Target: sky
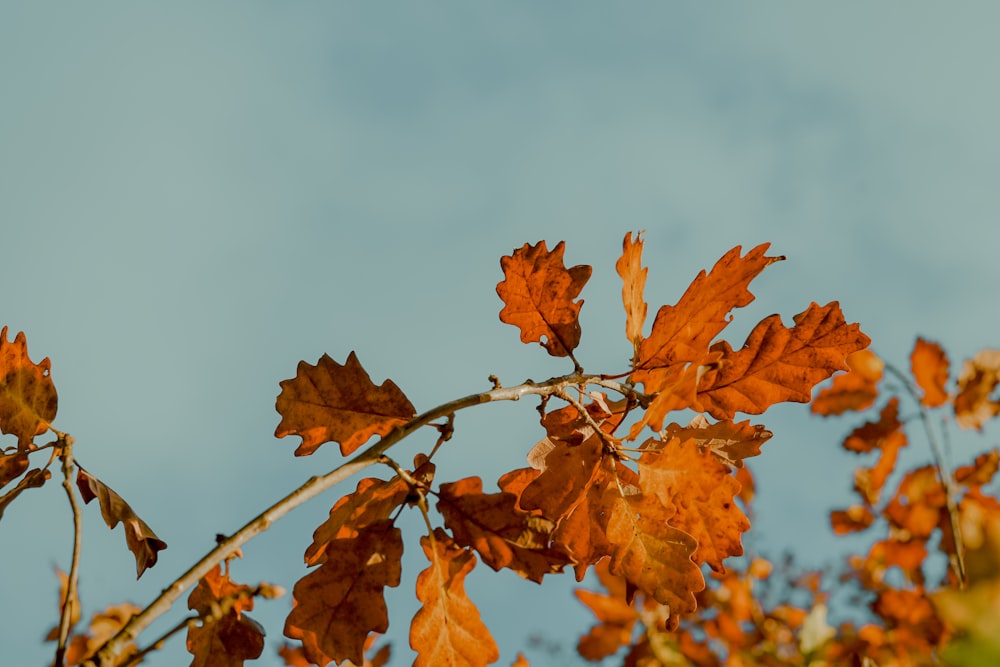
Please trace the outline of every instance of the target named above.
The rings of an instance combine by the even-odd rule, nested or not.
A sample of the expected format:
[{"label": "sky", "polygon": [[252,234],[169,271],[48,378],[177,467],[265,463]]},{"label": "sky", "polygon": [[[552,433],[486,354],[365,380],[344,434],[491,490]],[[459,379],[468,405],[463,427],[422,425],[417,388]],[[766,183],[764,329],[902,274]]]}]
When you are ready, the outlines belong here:
[{"label": "sky", "polygon": [[[630,355],[615,264],[625,232],[645,229],[649,308],[676,302],[692,279],[734,246],[766,243],[789,260],[770,267],[752,286],[758,300],[737,314],[729,338],[736,345],[758,319],[779,312],[787,323],[811,302],[840,301],[848,321],[860,322],[879,355],[904,368],[916,335],[943,343],[954,363],[1000,341],[996,291],[1000,201],[1000,45],[994,36],[1000,9],[995,3],[786,3],[713,5],[670,3],[273,3],[272,2],[0,4],[0,324],[25,333],[33,360],[49,357],[60,401],[55,427],[74,435],[79,462],[122,496],[170,547],[138,583],[120,529],[107,531],[96,507],[86,507],[81,590],[85,616],[125,599],[143,606],[213,545],[215,533],[230,533],[280,497],[341,460],[333,444],[306,458],[292,457],[298,438],[275,439],[277,383],[326,352],[341,363],[352,350],[376,382],[391,378],[420,410],[487,387],[490,373],[510,384],[572,370],[498,321],[499,258],[527,242],[566,240],[566,263],[595,266],[583,295],[581,361],[588,371],[623,371]],[[844,547],[828,530],[828,512],[849,502],[852,460],[837,445],[854,422],[823,422],[795,403],[757,418],[776,434],[755,464],[759,493],[748,544],[764,554],[792,553],[819,566]],[[72,535],[67,501],[56,479],[12,503],[0,523],[0,640],[5,664],[49,664],[54,646],[41,640],[56,620],[56,567],[68,569]],[[537,665],[572,664],[573,645],[592,620],[572,596],[571,575],[538,586],[479,565],[467,585],[509,664],[520,649]],[[458,415],[456,438],[440,456],[439,482],[479,474],[489,486],[503,472],[518,466],[541,433],[533,404],[488,405]],[[246,546],[233,578],[291,586],[305,572],[301,556],[335,499],[355,488],[354,479],[299,510]],[[416,607],[412,586],[424,561],[416,541],[422,521],[407,514],[403,583],[388,596],[394,665],[411,663],[405,632]],[[256,606],[270,640],[259,665],[273,665],[290,596]],[[177,638],[148,665],[188,664],[182,640]],[[955,439],[956,460],[997,439],[997,428],[970,443]],[[562,645],[562,653],[528,648],[532,634]],[[427,438],[399,446],[402,461],[432,444]],[[904,462],[921,463],[929,456],[923,444],[911,447]],[[147,637],[178,620],[181,607]]]}]

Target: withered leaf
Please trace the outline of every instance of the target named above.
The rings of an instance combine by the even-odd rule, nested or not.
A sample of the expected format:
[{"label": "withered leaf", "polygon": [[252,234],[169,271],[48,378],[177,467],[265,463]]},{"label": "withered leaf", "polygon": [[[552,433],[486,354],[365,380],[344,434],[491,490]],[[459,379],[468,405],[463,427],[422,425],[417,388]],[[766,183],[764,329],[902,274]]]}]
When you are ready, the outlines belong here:
[{"label": "withered leaf", "polygon": [[949,377],[949,361],[942,347],[937,343],[918,338],[910,357],[912,374],[916,383],[923,392],[921,403],[928,407],[937,407],[946,403],[949,398],[946,387]]},{"label": "withered leaf", "polygon": [[167,544],[158,538],[152,530],[116,492],[96,478],[90,475],[79,465],[76,482],[85,504],[97,497],[100,505],[102,516],[109,528],[113,529],[120,521],[123,525],[127,546],[136,558],[137,580],[147,568],[155,565],[158,558],[158,552],[167,548]]},{"label": "withered leaf", "polygon": [[638,613],[626,599],[626,587],[623,579],[610,574],[608,570],[609,560],[605,559],[596,564],[594,569],[603,585],[608,590],[607,594],[578,588],[574,592],[577,598],[593,612],[598,622],[578,642],[578,653],[587,660],[598,661],[616,653],[621,647],[629,645],[631,641],[633,628],[640,617]]},{"label": "withered leaf", "polygon": [[985,349],[980,351],[970,360],[965,361],[958,379],[957,395],[954,400],[954,410],[957,424],[963,428],[974,428],[981,431],[984,423],[1000,412],[1000,400],[990,398],[1000,381],[1000,350]]},{"label": "withered leaf", "polygon": [[741,256],[741,246],[735,247],[718,260],[710,272],[701,271],[675,306],[663,305],[657,313],[649,336],[642,341],[632,380],[637,383],[643,383],[646,393],[656,393],[665,387],[675,383],[678,375],[686,365],[699,362],[706,354],[712,341],[730,322],[728,315],[734,308],[746,306],[755,299],[748,289],[749,284],[767,265],[785,258],[764,256],[769,244],[761,244]]},{"label": "withered leaf", "polygon": [[564,242],[560,242],[549,252],[544,240],[534,245],[527,244],[500,260],[505,277],[495,288],[505,305],[500,314],[500,321],[519,327],[523,343],[540,342],[552,356],[569,356],[579,343],[581,335],[578,315],[584,300],[574,301],[590,277],[592,268],[587,265],[580,265],[567,269],[563,262]]},{"label": "withered leaf", "polygon": [[731,419],[736,412],[759,414],[775,403],[784,401],[809,402],[814,386],[837,371],[846,369],[845,359],[850,353],[867,347],[871,340],[861,332],[857,324],[846,324],[838,303],[832,302],[823,307],[813,303],[806,311],[794,317],[795,325],[792,329],[784,327],[779,316],[774,315],[764,319],[755,327],[741,349],[733,350],[725,340],[715,345],[714,349],[722,352],[722,359],[715,369],[708,371],[699,384],[697,409],[708,412],[718,419]]},{"label": "withered leaf", "polygon": [[548,546],[556,523],[537,512],[527,512],[517,508],[518,497],[512,493],[483,494],[481,478],[471,477],[452,483],[442,484],[439,490],[437,507],[459,545],[475,549],[485,563],[495,570],[507,568],[530,580],[541,583],[544,575],[561,571],[568,562],[566,555]]},{"label": "withered leaf", "polygon": [[423,604],[412,620],[410,631],[410,646],[418,653],[413,667],[436,667],[440,665],[467,665],[471,667],[483,667],[499,659],[499,651],[487,628],[482,622],[477,608],[468,598],[464,588],[464,579],[477,563],[475,557],[470,551],[458,547],[441,528],[436,528],[433,541],[427,536],[421,537],[421,544],[430,566],[419,574],[416,586],[417,597]]},{"label": "withered leaf", "polygon": [[640,347],[643,337],[643,327],[647,313],[647,303],[643,300],[644,290],[648,269],[641,266],[641,259],[643,247],[642,232],[637,234],[634,241],[630,231],[623,240],[623,252],[616,264],[616,269],[623,282],[622,294],[623,302],[626,313],[626,335],[633,345],[633,365],[638,364]]},{"label": "withered leaf", "polygon": [[50,361],[47,357],[36,365],[28,357],[26,340],[23,332],[19,332],[13,341],[7,341],[8,327],[4,326],[0,332],[0,432],[18,436],[18,451],[27,451],[34,437],[45,432],[56,415],[58,402],[57,394],[50,376]]},{"label": "withered leaf", "polygon": [[736,468],[742,468],[744,459],[760,455],[762,444],[771,438],[773,434],[762,425],[751,425],[749,420],[738,423],[727,420],[711,423],[702,415],[696,415],[686,428],[672,422],[665,428],[662,440],[654,440],[650,446],[654,450],[661,443],[676,438],[682,441],[693,440],[700,448],[709,450],[721,461]]},{"label": "withered leaf", "polygon": [[672,616],[692,613],[697,607],[694,594],[706,586],[700,569],[691,558],[698,546],[694,538],[667,523],[674,511],[666,508],[655,496],[640,494],[615,497],[612,512],[607,524],[607,537],[612,546],[610,573],[622,576],[639,590],[662,604],[667,605]]},{"label": "withered leaf", "polygon": [[669,519],[670,525],[692,536],[698,545],[692,557],[696,564],[707,563],[715,571],[724,571],[723,560],[728,557],[742,555],[741,534],[750,528],[749,521],[734,500],[740,489],[740,483],[729,474],[730,469],[710,452],[699,448],[695,442],[673,438],[665,442],[656,443],[656,447],[647,446],[639,460],[640,486],[644,495],[656,496],[665,507],[676,509]]},{"label": "withered leaf", "polygon": [[839,415],[848,410],[857,411],[864,410],[873,404],[878,395],[877,384],[882,379],[884,362],[868,349],[854,352],[847,356],[846,361],[849,371],[843,374],[835,375],[830,385],[817,393],[810,406],[811,411],[824,416]]},{"label": "withered leaf", "polygon": [[28,468],[29,462],[28,452],[24,451],[19,451],[12,454],[6,454],[0,453],[0,488],[17,478]]},{"label": "withered leaf", "polygon": [[343,366],[324,354],[314,367],[303,361],[299,363],[296,377],[280,382],[281,390],[276,402],[276,408],[282,418],[274,434],[279,438],[289,435],[299,435],[303,440],[295,452],[296,456],[310,455],[325,442],[338,442],[343,456],[352,453],[375,435],[384,436],[397,426],[404,424],[415,415],[415,409],[400,389],[389,379],[381,385],[375,385],[361,365],[355,353],[351,352]]},{"label": "withered leaf", "polygon": [[27,488],[34,488],[41,487],[47,480],[51,478],[51,473],[45,469],[34,468],[28,471],[18,482],[13,488],[9,490],[0,497],[0,517],[1,519],[7,506]]},{"label": "withered leaf", "polygon": [[528,511],[539,509],[544,517],[557,521],[582,501],[598,472],[603,455],[603,442],[596,432],[576,446],[561,440],[548,440],[551,446],[541,463],[540,474],[525,487],[520,496],[519,503],[521,508]]},{"label": "withered leaf", "polygon": [[902,429],[903,424],[898,417],[899,397],[892,397],[880,412],[879,420],[874,422],[867,422],[861,426],[856,428],[847,436],[843,442],[844,449],[858,453],[866,453],[881,447],[884,440],[892,434]]},{"label": "withered leaf", "polygon": [[356,537],[334,539],[327,547],[327,553],[336,553],[338,557],[328,559],[318,568],[298,581],[293,590],[295,606],[286,620],[284,633],[288,638],[301,640],[306,656],[315,663],[320,665],[348,660],[361,665],[366,637],[370,632],[384,633],[388,627],[388,617],[383,592],[385,586],[399,586],[403,545],[400,531],[388,520],[365,527]]},{"label": "withered leaf", "polygon": [[834,533],[841,535],[864,530],[868,528],[875,520],[875,516],[870,507],[862,505],[854,505],[845,510],[836,510],[831,512],[831,525]]},{"label": "withered leaf", "polygon": [[[234,583],[220,565],[215,567],[200,580],[188,597],[188,608],[197,611],[203,618],[202,625],[188,625],[187,649],[194,657],[191,667],[242,667],[245,660],[257,659],[261,654],[264,646],[264,629],[256,622],[242,612],[254,609],[250,586]],[[219,619],[209,619],[214,608],[228,599],[231,606]]]}]

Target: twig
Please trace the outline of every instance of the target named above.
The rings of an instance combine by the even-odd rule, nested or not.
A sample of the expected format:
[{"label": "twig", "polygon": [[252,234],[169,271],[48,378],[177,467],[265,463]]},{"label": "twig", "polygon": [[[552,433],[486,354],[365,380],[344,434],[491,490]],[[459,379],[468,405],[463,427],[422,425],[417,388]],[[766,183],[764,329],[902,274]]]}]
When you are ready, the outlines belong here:
[{"label": "twig", "polygon": [[[959,582],[960,588],[965,588],[967,584],[966,566],[964,556],[964,541],[961,533],[958,508],[955,498],[956,492],[955,482],[943,449],[932,424],[929,411],[921,401],[916,388],[907,376],[894,366],[887,363],[885,368],[901,382],[918,407],[936,468],[943,490],[955,547],[955,558],[952,564]],[[948,432],[942,427],[943,433]]]},{"label": "twig", "polygon": [[59,433],[59,440],[61,451],[62,470],[64,477],[62,485],[66,491],[72,511],[74,531],[74,537],[71,564],[65,596],[61,607],[58,642],[54,662],[55,667],[63,667],[68,638],[72,623],[72,612],[74,608],[79,608],[78,589],[78,575],[80,555],[82,543],[82,515],[74,491],[71,479],[74,460],[72,452],[73,438],[67,435]]},{"label": "twig", "polygon": [[213,566],[254,537],[268,530],[272,524],[292,510],[376,462],[390,448],[422,427],[437,419],[445,417],[459,410],[486,403],[501,401],[515,401],[530,395],[548,396],[572,385],[604,382],[598,375],[585,375],[576,372],[537,383],[529,381],[510,388],[498,387],[486,392],[469,395],[441,405],[421,414],[382,437],[375,443],[325,475],[313,477],[298,488],[271,506],[209,552],[161,592],[159,596],[141,612],[132,618],[90,659],[84,663],[83,667],[113,667],[117,655],[158,617],[168,611],[185,590],[196,584]]}]

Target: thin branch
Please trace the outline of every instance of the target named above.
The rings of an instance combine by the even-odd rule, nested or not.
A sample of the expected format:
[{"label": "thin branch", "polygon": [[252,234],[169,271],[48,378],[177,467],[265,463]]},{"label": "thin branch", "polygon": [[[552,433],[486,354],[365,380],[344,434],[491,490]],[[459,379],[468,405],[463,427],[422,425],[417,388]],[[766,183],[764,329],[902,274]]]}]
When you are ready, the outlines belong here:
[{"label": "thin branch", "polygon": [[60,434],[61,452],[62,470],[64,478],[62,485],[66,491],[72,512],[74,535],[71,564],[66,591],[65,598],[62,602],[60,618],[58,642],[54,662],[55,667],[63,667],[65,659],[65,654],[70,630],[73,623],[72,615],[73,609],[79,609],[78,586],[78,580],[80,553],[82,544],[82,514],[75,495],[71,479],[72,475],[73,457],[72,451],[73,439],[68,435]]},{"label": "thin branch", "polygon": [[[965,588],[967,584],[966,566],[964,556],[964,541],[961,533],[958,508],[955,498],[957,489],[944,451],[932,423],[929,410],[921,401],[917,389],[906,375],[894,366],[887,363],[885,368],[899,380],[917,405],[942,487],[944,491],[945,499],[955,546],[955,558],[952,564],[961,588]],[[943,433],[948,432],[942,427]]]},{"label": "thin branch", "polygon": [[160,595],[140,613],[133,617],[87,662],[83,663],[84,667],[112,667],[118,654],[158,617],[168,611],[185,590],[196,584],[217,563],[256,536],[266,531],[278,520],[292,510],[376,462],[390,448],[422,427],[437,419],[445,417],[459,410],[486,403],[501,401],[515,401],[529,395],[548,396],[569,386],[590,383],[603,384],[607,381],[596,375],[586,375],[575,373],[551,378],[541,383],[529,381],[510,388],[498,387],[486,392],[469,395],[441,405],[421,414],[382,437],[374,444],[325,475],[313,477],[250,521],[230,537],[219,544],[162,591]]}]

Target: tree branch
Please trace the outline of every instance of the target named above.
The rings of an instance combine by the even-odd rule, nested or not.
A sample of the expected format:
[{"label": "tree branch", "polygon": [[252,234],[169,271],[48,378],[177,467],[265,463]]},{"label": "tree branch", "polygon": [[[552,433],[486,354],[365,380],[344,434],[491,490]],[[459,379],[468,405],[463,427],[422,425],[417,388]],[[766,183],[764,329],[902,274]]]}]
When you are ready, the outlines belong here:
[{"label": "tree branch", "polygon": [[177,599],[189,588],[194,585],[218,563],[254,537],[263,532],[287,513],[374,463],[390,448],[422,427],[437,419],[448,416],[459,410],[486,403],[501,401],[515,401],[529,395],[546,396],[562,391],[569,386],[592,383],[608,386],[627,394],[636,393],[629,386],[610,382],[598,375],[586,375],[575,371],[570,374],[551,378],[537,384],[530,380],[513,387],[497,387],[489,391],[466,396],[441,405],[419,415],[381,438],[374,444],[325,475],[312,478],[254,518],[231,536],[220,543],[161,592],[159,596],[141,612],[132,618],[87,662],[83,663],[84,667],[113,667],[118,654],[157,618],[169,610]]}]

